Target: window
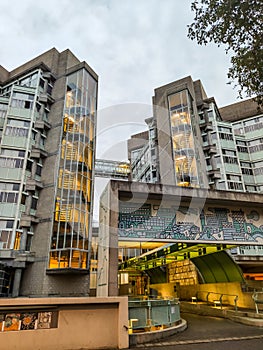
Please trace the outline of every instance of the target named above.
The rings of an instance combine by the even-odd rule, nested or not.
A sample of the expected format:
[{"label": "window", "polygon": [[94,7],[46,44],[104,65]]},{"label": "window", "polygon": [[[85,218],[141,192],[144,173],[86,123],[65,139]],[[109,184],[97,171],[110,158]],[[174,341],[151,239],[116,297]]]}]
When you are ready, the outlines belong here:
[{"label": "window", "polygon": [[248,168],[241,168],[242,174],[249,175],[253,175],[253,173],[252,169]]},{"label": "window", "polygon": [[207,142],[208,140],[208,136],[207,135],[203,135],[202,138],[203,142]]},{"label": "window", "polygon": [[32,140],[36,141],[37,137],[37,131],[36,130],[32,130]]},{"label": "window", "polygon": [[20,186],[20,184],[16,183],[10,183],[0,182],[0,202],[3,203],[17,203],[18,199],[18,193]]},{"label": "window", "polygon": [[6,228],[13,228],[14,222],[13,220],[7,220],[6,223]]},{"label": "window", "polygon": [[32,170],[33,161],[29,159],[28,158],[26,166],[26,170],[31,172]]},{"label": "window", "polygon": [[199,117],[200,121],[203,121],[204,119],[204,113],[202,112],[203,113],[199,113]]},{"label": "window", "polygon": [[263,138],[258,138],[260,139],[253,140],[248,142],[249,146],[255,146],[263,143]]},{"label": "window", "polygon": [[39,86],[43,91],[45,84],[45,80],[41,78],[40,78],[39,82]]},{"label": "window", "polygon": [[237,158],[235,158],[227,156],[223,156],[224,163],[231,164],[238,164]]},{"label": "window", "polygon": [[13,157],[19,157],[24,158],[25,154],[25,151],[21,150],[7,149],[2,149],[1,151],[1,155],[3,155]]},{"label": "window", "polygon": [[17,203],[18,199],[18,193],[16,192],[0,192],[0,203]]},{"label": "window", "polygon": [[32,197],[31,208],[31,209],[36,210],[37,208],[38,198],[34,197]]},{"label": "window", "polygon": [[0,118],[5,118],[6,114],[7,114],[7,110],[8,106],[7,104],[0,103]]},{"label": "window", "polygon": [[228,180],[241,182],[241,176],[237,175],[227,174],[226,176]]},{"label": "window", "polygon": [[39,164],[37,164],[36,169],[36,175],[41,176],[42,170],[42,166]]},{"label": "window", "polygon": [[41,105],[38,101],[36,104],[36,108],[37,112],[40,112],[41,108]]},{"label": "window", "polygon": [[233,141],[233,137],[232,134],[229,134],[219,133],[220,140],[221,139]]},{"label": "window", "polygon": [[237,140],[236,143],[237,145],[246,146],[247,145],[246,141]]},{"label": "window", "polygon": [[26,243],[25,251],[29,251],[31,250],[31,246],[32,242],[33,234],[32,232],[27,232],[27,236]]},{"label": "window", "polygon": [[209,120],[212,120],[214,115],[212,110],[208,110],[210,111],[207,111],[207,115]]},{"label": "window", "polygon": [[31,87],[35,87],[37,86],[38,74],[37,72],[32,74],[31,75],[24,78],[19,81],[19,85],[24,86]]},{"label": "window", "polygon": [[23,168],[23,164],[24,160],[22,159],[16,158],[12,158],[4,157],[0,156],[0,167],[7,168]]},{"label": "window", "polygon": [[45,146],[46,138],[44,135],[41,135],[40,140],[40,146],[44,147]]},{"label": "window", "polygon": [[27,137],[28,135],[28,129],[24,128],[15,127],[7,126],[5,130],[5,134],[6,136],[17,137]]},{"label": "window", "polygon": [[228,181],[228,188],[230,189],[243,191],[243,185],[241,183],[231,182]]},{"label": "window", "polygon": [[237,146],[237,151],[241,153],[248,153],[248,150],[246,146]]},{"label": "window", "polygon": [[53,86],[49,83],[48,82],[47,89],[47,94],[51,95],[52,93]]},{"label": "window", "polygon": [[28,121],[21,120],[9,118],[7,120],[7,125],[18,127],[24,127],[28,128],[30,126],[30,122]]},{"label": "window", "polygon": [[259,175],[263,175],[263,167],[259,168],[254,169],[254,174],[255,176]]},{"label": "window", "polygon": [[217,140],[217,134],[215,133],[211,133],[211,137],[213,141]]},{"label": "window", "polygon": [[263,161],[258,161],[260,162],[256,162],[252,164],[253,169],[254,168],[263,167]]},{"label": "window", "polygon": [[248,186],[244,186],[246,187],[246,191],[251,192],[256,192],[257,191],[257,187],[256,186],[246,185]]},{"label": "window", "polygon": [[27,193],[22,193],[21,202],[22,205],[25,205],[26,203]]},{"label": "window", "polygon": [[251,168],[251,163],[246,162],[242,162],[241,160],[240,164],[242,168],[243,167]]},{"label": "window", "polygon": [[252,153],[263,151],[263,144],[259,144],[254,146],[249,147],[249,152]]},{"label": "window", "polygon": [[232,156],[236,157],[236,152],[231,150],[223,149],[222,148],[222,153],[226,155]]},{"label": "window", "polygon": [[222,126],[218,126],[218,131],[220,131],[226,133],[232,134],[232,129],[227,127]]}]

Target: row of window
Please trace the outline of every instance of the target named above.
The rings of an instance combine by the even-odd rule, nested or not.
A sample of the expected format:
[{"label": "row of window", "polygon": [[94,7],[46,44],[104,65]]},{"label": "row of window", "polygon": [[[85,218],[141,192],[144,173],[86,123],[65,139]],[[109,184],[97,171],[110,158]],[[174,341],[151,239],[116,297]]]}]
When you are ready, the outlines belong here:
[{"label": "row of window", "polygon": [[259,123],[261,124],[256,124],[248,126],[247,126],[244,128],[246,133],[256,131],[254,130],[258,130],[263,129],[263,123]]},{"label": "row of window", "polygon": [[11,107],[18,108],[30,109],[31,110],[33,109],[33,105],[34,105],[33,101],[24,100],[12,99],[11,103]]},{"label": "row of window", "polygon": [[238,164],[238,162],[237,158],[236,158],[229,156],[223,156],[224,163],[231,164]]},{"label": "row of window", "polygon": [[263,167],[259,168],[254,169],[254,175],[263,175]]},{"label": "row of window", "polygon": [[15,127],[11,126],[7,126],[5,130],[5,134],[6,136],[17,137],[27,137],[29,132],[30,131],[26,128]]},{"label": "row of window", "polygon": [[232,182],[228,181],[228,188],[230,189],[243,191],[243,187],[242,183]]},{"label": "row of window", "polygon": [[19,183],[12,183],[0,182],[0,190],[5,191],[19,191],[20,185]]},{"label": "row of window", "polygon": [[18,198],[19,194],[18,192],[0,192],[0,203],[16,203],[18,202]]},{"label": "row of window", "polygon": [[14,220],[4,220],[0,219],[0,230],[8,228],[8,229],[12,229],[14,225]]},{"label": "row of window", "polygon": [[233,135],[231,134],[219,133],[220,140],[221,139],[226,140],[233,141]]},{"label": "row of window", "polygon": [[5,168],[23,168],[24,160],[20,158],[16,158],[4,157],[0,156],[0,167]]},{"label": "row of window", "polygon": [[249,147],[249,152],[252,153],[263,151],[263,144],[259,144],[254,146]]}]

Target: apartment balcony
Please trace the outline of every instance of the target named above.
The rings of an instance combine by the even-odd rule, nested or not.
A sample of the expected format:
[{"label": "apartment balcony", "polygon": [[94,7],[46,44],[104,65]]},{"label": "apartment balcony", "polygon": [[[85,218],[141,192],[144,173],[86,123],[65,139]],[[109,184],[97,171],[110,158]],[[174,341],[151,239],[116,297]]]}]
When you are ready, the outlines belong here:
[{"label": "apartment balcony", "polygon": [[38,181],[34,179],[27,179],[27,181],[25,185],[25,191],[35,191],[37,189],[42,189],[43,187],[43,186],[42,182]]},{"label": "apartment balcony", "polygon": [[31,153],[31,158],[46,158],[48,154],[41,146],[36,144],[37,145],[32,146]]},{"label": "apartment balcony", "polygon": [[14,250],[12,253],[12,258],[13,256],[14,260],[12,264],[15,267],[25,267],[26,265],[26,263],[33,263],[35,260],[35,252],[24,251],[18,250]]},{"label": "apartment balcony", "polygon": [[212,131],[214,130],[213,128],[212,121],[208,120],[205,120],[204,124],[202,126],[206,132]]},{"label": "apartment balcony", "polygon": [[21,216],[20,223],[20,227],[29,228],[30,228],[32,224],[37,224],[39,223],[39,219],[34,216],[35,215],[22,214]]},{"label": "apartment balcony", "polygon": [[217,154],[217,150],[215,146],[212,146],[208,148],[208,154],[211,155]]},{"label": "apartment balcony", "polygon": [[207,173],[209,177],[210,178],[214,180],[217,179],[221,179],[221,173],[220,168],[215,168],[217,169],[212,169],[207,172]]},{"label": "apartment balcony", "polygon": [[50,103],[50,104],[54,103],[55,100],[48,94],[46,93],[40,93],[39,98],[38,96],[38,101],[42,103]]},{"label": "apartment balcony", "polygon": [[44,130],[49,130],[51,128],[51,124],[44,120],[36,120],[34,126],[35,129]]}]

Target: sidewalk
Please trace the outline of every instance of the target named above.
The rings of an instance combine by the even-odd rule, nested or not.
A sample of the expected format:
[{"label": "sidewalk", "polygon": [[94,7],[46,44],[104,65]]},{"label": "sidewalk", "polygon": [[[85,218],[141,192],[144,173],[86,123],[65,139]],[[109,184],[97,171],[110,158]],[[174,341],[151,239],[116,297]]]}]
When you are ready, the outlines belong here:
[{"label": "sidewalk", "polygon": [[212,305],[208,305],[204,302],[192,302],[180,301],[180,312],[187,312],[205,316],[209,316],[222,317],[240,323],[248,325],[259,327],[263,327],[263,312],[256,314],[255,310],[247,309],[242,309],[240,308],[236,311],[233,307],[223,306],[222,308],[213,306]]}]

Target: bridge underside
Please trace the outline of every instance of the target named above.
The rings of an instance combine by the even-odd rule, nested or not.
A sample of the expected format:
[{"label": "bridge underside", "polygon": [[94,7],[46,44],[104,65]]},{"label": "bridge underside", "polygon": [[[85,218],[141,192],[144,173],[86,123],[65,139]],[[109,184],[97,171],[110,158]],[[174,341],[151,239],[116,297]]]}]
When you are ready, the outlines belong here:
[{"label": "bridge underside", "polygon": [[195,266],[203,283],[211,283],[244,281],[243,275],[239,267],[225,250],[233,248],[233,245],[219,244],[198,244],[176,243],[174,244],[168,244],[137,257],[127,260],[119,265],[119,270],[127,270],[131,269],[145,271],[152,281],[152,283],[158,283],[165,282],[166,278],[166,273],[165,266],[173,262],[189,259]]},{"label": "bridge underside", "polygon": [[[102,243],[99,255],[101,264],[98,265],[98,295],[119,295],[119,285],[125,285],[128,270],[136,272],[143,281],[144,272],[151,276],[150,283],[159,275],[159,283],[166,272],[166,282],[187,286],[199,283],[233,282],[243,281],[243,275],[238,266],[226,251],[237,246],[247,246],[252,245],[259,246],[263,244],[263,226],[262,195],[235,192],[215,191],[193,188],[182,188],[160,184],[150,184],[111,180],[101,198],[101,239]],[[189,264],[189,277],[184,277],[187,271],[179,272],[179,267]],[[131,291],[137,287],[137,280],[131,276]],[[120,283],[118,286],[118,264],[121,260],[119,271]],[[144,293],[149,287],[144,289],[140,287]],[[152,247],[144,246],[152,243]],[[191,262],[195,265],[196,269],[192,266]]]}]

